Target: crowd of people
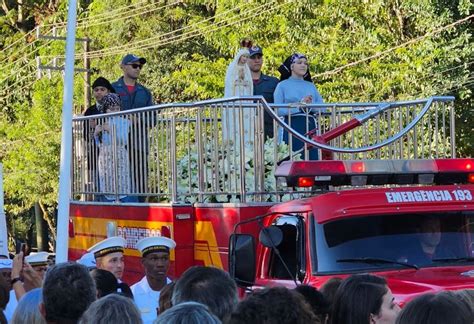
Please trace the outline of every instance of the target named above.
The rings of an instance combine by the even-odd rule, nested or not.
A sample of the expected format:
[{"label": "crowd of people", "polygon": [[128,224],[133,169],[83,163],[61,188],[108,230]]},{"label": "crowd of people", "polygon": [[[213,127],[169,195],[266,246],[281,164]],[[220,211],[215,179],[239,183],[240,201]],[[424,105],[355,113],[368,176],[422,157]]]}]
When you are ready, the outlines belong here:
[{"label": "crowd of people", "polygon": [[[123,257],[124,241],[119,237],[112,237],[100,242],[89,249],[94,258],[84,257],[75,262],[67,262],[49,266],[46,272],[24,260],[22,251],[12,260],[1,258],[0,295],[0,323],[22,324],[67,323],[114,323],[119,324],[148,323],[215,324],[219,323],[238,324],[262,323],[297,324],[315,323],[336,324],[443,324],[450,322],[460,324],[472,324],[474,320],[474,290],[465,290],[422,294],[412,299],[401,310],[384,278],[369,274],[357,274],[344,278],[331,278],[318,289],[309,285],[300,285],[295,288],[277,287],[262,287],[239,296],[239,290],[227,272],[213,267],[195,266],[188,269],[174,282],[168,276],[170,251],[176,246],[173,240],[165,237],[151,237],[140,240],[136,247],[141,252],[144,278],[130,287],[121,280],[124,270]],[[14,298],[14,308],[8,308]]]}]

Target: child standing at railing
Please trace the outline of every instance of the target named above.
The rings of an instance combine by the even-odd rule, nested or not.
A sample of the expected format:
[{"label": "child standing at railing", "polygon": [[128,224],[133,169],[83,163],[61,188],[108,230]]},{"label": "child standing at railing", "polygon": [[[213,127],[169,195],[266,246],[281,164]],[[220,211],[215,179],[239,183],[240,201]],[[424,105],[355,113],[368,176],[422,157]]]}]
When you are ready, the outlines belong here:
[{"label": "child standing at railing", "polygon": [[[129,128],[131,124],[130,120],[121,116],[104,117],[102,124],[97,125],[94,133],[94,137],[99,149],[98,167],[99,171],[99,186],[100,192],[104,193],[101,200],[106,201],[115,201],[117,196],[112,193],[119,194],[118,198],[123,202],[131,202],[134,197],[130,197],[125,194],[132,192],[131,191],[130,166],[128,148],[127,150]],[[116,94],[112,93],[105,96],[102,100],[102,113],[109,113],[121,111],[121,104],[120,97]]]}]

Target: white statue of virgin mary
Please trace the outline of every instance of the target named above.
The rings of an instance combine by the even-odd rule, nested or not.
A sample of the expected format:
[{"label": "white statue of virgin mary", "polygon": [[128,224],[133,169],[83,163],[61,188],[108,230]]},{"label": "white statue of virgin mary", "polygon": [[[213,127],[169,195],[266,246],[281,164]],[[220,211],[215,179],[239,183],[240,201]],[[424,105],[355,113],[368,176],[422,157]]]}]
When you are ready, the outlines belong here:
[{"label": "white statue of virgin mary", "polygon": [[[250,104],[250,101],[237,101],[228,105],[224,110],[222,116],[222,127],[225,140],[230,140],[236,144],[240,143],[240,136],[243,136],[244,144],[250,144],[253,140],[255,129],[255,108],[250,108],[245,104]],[[242,48],[238,51],[233,60],[229,65],[227,69],[225,83],[225,89],[224,98],[232,97],[253,96],[253,82],[250,69],[247,64],[247,60],[249,56],[249,47],[252,43],[244,40],[241,44]],[[240,118],[239,113],[243,113],[243,124],[241,129],[239,123]]]}]

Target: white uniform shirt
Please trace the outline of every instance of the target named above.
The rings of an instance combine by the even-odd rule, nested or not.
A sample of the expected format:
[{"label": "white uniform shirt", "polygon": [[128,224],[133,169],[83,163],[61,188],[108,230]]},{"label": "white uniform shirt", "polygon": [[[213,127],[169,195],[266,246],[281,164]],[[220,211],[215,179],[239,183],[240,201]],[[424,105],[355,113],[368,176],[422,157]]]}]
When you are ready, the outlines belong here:
[{"label": "white uniform shirt", "polygon": [[[145,275],[140,281],[131,286],[131,288],[134,298],[134,300],[141,314],[142,319],[144,324],[152,323],[157,317],[157,313],[156,309],[158,308],[159,302],[160,291],[156,291],[151,289]],[[168,277],[165,282],[168,284],[172,282]]]},{"label": "white uniform shirt", "polygon": [[8,303],[6,306],[4,313],[7,320],[7,322],[11,322],[13,315],[14,312],[17,306],[18,302],[16,298],[16,295],[14,289],[10,290],[10,298]]}]

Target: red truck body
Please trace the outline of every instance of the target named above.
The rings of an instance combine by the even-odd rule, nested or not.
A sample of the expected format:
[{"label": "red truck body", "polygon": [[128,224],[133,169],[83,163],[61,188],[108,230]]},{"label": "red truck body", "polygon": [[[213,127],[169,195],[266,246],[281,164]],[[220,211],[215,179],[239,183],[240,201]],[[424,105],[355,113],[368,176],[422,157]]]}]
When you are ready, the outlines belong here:
[{"label": "red truck body", "polygon": [[[273,206],[269,211],[270,215],[265,220],[266,225],[277,224],[280,217],[289,218],[288,214],[299,215],[304,231],[301,236],[304,237],[303,257],[306,262],[297,262],[305,266],[301,280],[297,280],[297,284],[308,284],[319,288],[329,279],[335,277],[344,278],[352,274],[368,272],[385,277],[398,303],[402,305],[417,295],[430,291],[468,289],[474,289],[474,261],[472,244],[474,237],[471,223],[474,219],[474,185],[449,185],[447,186],[435,186],[365,189],[353,189],[328,193],[300,201],[293,201]],[[456,239],[461,238],[458,257],[467,259],[418,265],[418,269],[387,263],[373,263],[360,267],[333,269],[329,266],[324,269],[319,268],[323,262],[317,258],[325,258],[316,245],[323,243],[317,237],[321,232],[312,230],[311,226],[318,226],[322,229],[325,225],[352,220],[346,229],[347,234],[361,232],[360,236],[354,235],[354,240],[366,238],[370,235],[383,234],[376,231],[381,228],[374,228],[374,233],[364,234],[368,230],[357,228],[369,224],[371,218],[377,223],[384,219],[389,223],[389,218],[407,219],[407,224],[411,223],[409,218],[432,217],[437,214],[447,225],[450,217],[466,220],[457,230]],[[295,288],[295,281],[289,278],[285,272],[274,270],[275,256],[271,249],[258,243],[256,250],[256,271],[253,287],[281,285]],[[370,257],[372,248],[367,246],[365,251],[357,251],[355,243],[346,250],[354,249],[352,255],[350,251],[344,256],[353,258],[360,257]],[[393,246],[385,246],[378,251],[378,256],[390,259],[395,255]],[[283,257],[286,257],[285,247],[278,246]],[[287,265],[293,269],[295,260],[289,260]],[[442,235],[451,235],[447,228],[442,230]],[[407,244],[402,239],[400,234],[399,245]],[[328,235],[332,232],[328,231],[320,234]],[[292,235],[287,230],[284,235]],[[423,201],[415,201],[415,194],[418,199]]]},{"label": "red truck body", "polygon": [[[164,235],[174,238],[178,246],[171,254],[170,276],[176,278],[193,265],[215,266],[229,271],[239,285],[249,287],[284,285],[291,287],[301,283],[319,287],[332,277],[345,277],[354,273],[370,272],[386,277],[400,305],[422,292],[449,289],[473,288],[474,194],[474,160],[456,158],[453,97],[439,97],[394,103],[349,103],[269,106],[262,97],[218,99],[186,104],[170,104],[95,116],[83,116],[74,118],[73,199],[70,206],[69,259],[76,260],[92,245],[107,237],[118,235],[126,239],[124,280],[132,285],[144,275],[136,242],[142,237]],[[108,178],[100,177],[100,150],[93,140],[94,129],[90,124],[111,122],[118,116],[143,121],[130,125],[129,140],[143,149],[127,152],[132,173],[127,190]],[[440,246],[446,245],[452,253],[434,257],[434,262],[423,261],[423,255],[410,255],[422,238],[421,222],[433,218],[439,223]],[[319,127],[302,135],[279,117],[282,108],[310,119]],[[281,142],[278,137],[264,138],[264,117],[267,112],[273,119],[274,135],[288,132],[290,137],[306,142],[301,150]],[[312,149],[319,149],[320,157],[335,161],[308,161]],[[124,197],[157,202],[124,203]],[[250,111],[251,120],[245,119],[244,111]],[[275,233],[278,244],[268,239]],[[112,142],[112,152],[120,143]],[[138,163],[145,158],[149,165]]]}]

